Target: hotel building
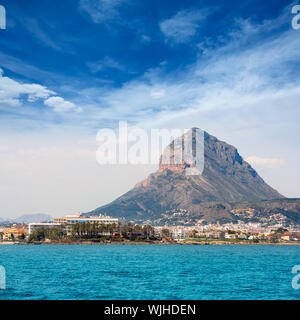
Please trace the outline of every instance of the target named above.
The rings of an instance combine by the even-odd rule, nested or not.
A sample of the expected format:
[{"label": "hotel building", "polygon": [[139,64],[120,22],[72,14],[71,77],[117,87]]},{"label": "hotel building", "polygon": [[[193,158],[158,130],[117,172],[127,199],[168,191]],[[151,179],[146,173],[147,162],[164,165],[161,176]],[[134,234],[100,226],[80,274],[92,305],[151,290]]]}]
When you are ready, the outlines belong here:
[{"label": "hotel building", "polygon": [[77,215],[72,215],[61,218],[54,218],[54,221],[51,223],[30,223],[28,226],[28,234],[30,234],[35,230],[41,228],[56,228],[62,226],[64,226],[68,234],[70,234],[72,229],[72,225],[79,223],[89,223],[94,224],[92,223],[103,224],[118,224],[119,222],[118,218],[114,218],[107,216],[101,215],[93,217],[84,217],[79,214]]},{"label": "hotel building", "polygon": [[103,215],[87,217],[84,217],[79,214],[78,215],[74,215],[68,216],[61,218],[54,218],[54,223],[60,225],[65,225],[67,233],[70,234],[72,229],[72,225],[79,223],[89,223],[94,224],[92,223],[103,224],[116,224],[120,223],[118,218],[114,218],[107,216]]}]

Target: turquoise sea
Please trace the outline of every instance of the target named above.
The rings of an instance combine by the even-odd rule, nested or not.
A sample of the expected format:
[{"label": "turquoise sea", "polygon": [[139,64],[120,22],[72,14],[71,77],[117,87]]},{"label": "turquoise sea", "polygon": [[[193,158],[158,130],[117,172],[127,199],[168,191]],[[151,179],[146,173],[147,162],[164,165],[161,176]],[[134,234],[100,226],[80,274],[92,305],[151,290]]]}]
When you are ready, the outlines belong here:
[{"label": "turquoise sea", "polygon": [[260,246],[232,245],[228,246],[172,245],[167,246],[150,245],[40,245],[10,246],[0,245],[0,264],[6,268],[6,290],[0,290],[0,299],[120,299],[158,300],[165,299],[181,300],[194,299],[300,299],[300,291],[292,288],[291,282],[294,276],[291,272],[293,265],[300,265],[300,246]]}]

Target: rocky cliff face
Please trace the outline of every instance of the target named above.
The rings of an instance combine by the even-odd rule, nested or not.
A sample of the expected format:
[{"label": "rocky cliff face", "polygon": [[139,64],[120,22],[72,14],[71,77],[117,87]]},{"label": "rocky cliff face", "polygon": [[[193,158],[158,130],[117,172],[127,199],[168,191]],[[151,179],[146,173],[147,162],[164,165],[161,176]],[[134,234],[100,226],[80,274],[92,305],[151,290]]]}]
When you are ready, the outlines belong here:
[{"label": "rocky cliff face", "polygon": [[[124,217],[130,220],[153,220],[166,211],[176,209],[183,209],[195,214],[201,215],[201,211],[205,203],[210,202],[224,202],[233,203],[265,200],[280,199],[285,198],[264,182],[264,181],[257,173],[239,154],[236,148],[204,132],[203,141],[198,141],[193,134],[193,143],[198,142],[200,145],[204,143],[204,169],[201,175],[186,175],[185,169],[193,166],[193,159],[184,159],[180,162],[174,160],[176,152],[176,146],[180,146],[182,138],[181,136],[177,142],[171,144],[169,153],[170,161],[166,163],[162,161],[164,154],[161,157],[158,171],[140,183],[133,189],[110,204],[97,209],[92,214],[103,213],[118,217]],[[226,218],[230,219],[230,215],[226,214]]]}]

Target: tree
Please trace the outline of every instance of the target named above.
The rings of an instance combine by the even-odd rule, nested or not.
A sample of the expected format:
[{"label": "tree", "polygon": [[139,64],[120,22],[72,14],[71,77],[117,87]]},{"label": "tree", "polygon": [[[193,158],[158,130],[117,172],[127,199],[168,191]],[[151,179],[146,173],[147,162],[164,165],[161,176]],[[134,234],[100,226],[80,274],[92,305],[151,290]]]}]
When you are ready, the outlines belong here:
[{"label": "tree", "polygon": [[161,230],[161,236],[166,238],[170,237],[171,234],[170,233],[169,229],[165,228]]},{"label": "tree", "polygon": [[37,229],[30,234],[29,238],[29,242],[30,242],[39,241],[37,242],[45,241],[46,236],[45,235],[45,230],[44,228],[40,228],[38,229]]},{"label": "tree", "polygon": [[143,227],[142,230],[147,239],[151,238],[152,236],[153,238],[154,232],[154,228],[152,226],[148,225],[147,225]]},{"label": "tree", "polygon": [[198,233],[198,231],[194,229],[193,231],[192,229],[192,237],[195,238]]},{"label": "tree", "polygon": [[23,232],[18,238],[18,240],[22,240],[21,241],[25,240],[25,235]]},{"label": "tree", "polygon": [[233,230],[228,230],[228,232],[227,230],[228,234],[235,234],[237,232]]},{"label": "tree", "polygon": [[288,231],[289,230],[281,227],[279,228],[275,231],[276,234],[280,234],[280,235]]}]

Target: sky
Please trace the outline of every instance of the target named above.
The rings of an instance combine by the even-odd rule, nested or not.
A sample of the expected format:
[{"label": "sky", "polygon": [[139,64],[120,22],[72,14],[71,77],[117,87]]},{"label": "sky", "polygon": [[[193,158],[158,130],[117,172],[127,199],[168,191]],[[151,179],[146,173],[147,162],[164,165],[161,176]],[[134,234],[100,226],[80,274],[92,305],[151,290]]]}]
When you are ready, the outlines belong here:
[{"label": "sky", "polygon": [[240,153],[270,185],[287,197],[300,197],[299,143],[300,129],[300,30],[292,29],[292,8],[300,2],[278,0],[266,1],[204,0],[200,1],[116,0],[26,0],[0,0],[0,4],[6,8],[6,30],[0,30],[0,218],[13,218],[24,214],[43,213],[58,216],[89,211],[109,202],[126,192],[156,169],[156,165],[100,165],[96,160],[98,130],[108,128],[117,130],[119,121],[127,121],[130,125],[149,130],[153,128],[185,128],[198,127],[238,148]]}]

